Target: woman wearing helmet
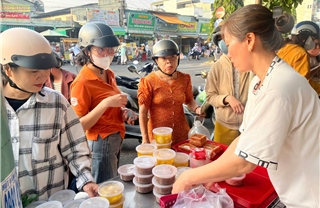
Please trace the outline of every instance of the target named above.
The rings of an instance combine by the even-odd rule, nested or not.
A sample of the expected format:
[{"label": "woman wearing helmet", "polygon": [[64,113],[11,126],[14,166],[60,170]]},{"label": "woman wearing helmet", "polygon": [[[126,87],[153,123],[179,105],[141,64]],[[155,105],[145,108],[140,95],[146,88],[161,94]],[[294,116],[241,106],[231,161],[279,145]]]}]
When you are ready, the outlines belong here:
[{"label": "woman wearing helmet", "polygon": [[319,26],[314,23],[310,21],[302,21],[294,26],[291,32],[291,39],[278,51],[277,55],[288,63],[299,73],[307,79],[311,78],[310,77],[310,70],[309,57],[307,51],[314,48],[315,44],[313,40],[319,37]]},{"label": "woman wearing helmet", "polygon": [[125,135],[125,131],[124,120],[131,124],[137,116],[128,117],[128,113],[133,111],[125,108],[128,100],[126,95],[122,94],[117,86],[114,73],[109,67],[120,43],[110,27],[103,23],[91,22],[82,26],[79,32],[79,44],[82,50],[77,59],[77,63],[83,66],[77,77],[73,82],[71,86],[71,103],[86,133],[90,150],[91,150],[93,158],[92,167],[92,174],[98,184],[116,176],[119,163],[120,153],[122,141]]},{"label": "woman wearing helmet", "polygon": [[82,189],[92,196],[97,194],[97,187],[90,172],[91,167],[90,154],[82,127],[76,115],[67,100],[59,93],[43,86],[50,74],[50,68],[55,67],[57,63],[56,59],[49,44],[45,38],[37,32],[23,28],[15,28],[4,31],[0,35],[0,56],[2,77],[4,81],[3,93],[6,99],[6,105],[16,168],[18,172],[20,187],[22,195],[36,194],[38,200],[48,200],[49,197],[56,192],[67,188],[68,184],[68,175],[66,171],[69,167],[71,171],[77,178],[77,189]]},{"label": "woman wearing helmet", "polygon": [[143,143],[149,143],[153,140],[152,131],[154,128],[166,126],[173,129],[172,140],[172,144],[175,144],[185,140],[188,138],[188,132],[190,128],[185,118],[183,108],[183,104],[187,104],[190,109],[194,110],[196,114],[201,114],[201,109],[197,104],[193,97],[191,79],[189,74],[185,74],[176,70],[179,64],[179,50],[177,44],[171,40],[161,40],[153,46],[153,59],[159,70],[148,75],[140,80],[138,92],[139,108],[139,119]]}]

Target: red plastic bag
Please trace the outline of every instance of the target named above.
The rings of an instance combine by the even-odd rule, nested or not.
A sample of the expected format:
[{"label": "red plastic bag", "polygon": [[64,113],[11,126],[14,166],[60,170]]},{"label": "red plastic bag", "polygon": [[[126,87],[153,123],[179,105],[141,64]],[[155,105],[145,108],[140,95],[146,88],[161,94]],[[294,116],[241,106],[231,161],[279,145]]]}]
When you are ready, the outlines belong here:
[{"label": "red plastic bag", "polygon": [[[212,192],[204,187],[203,185],[200,185],[190,190],[186,191],[184,191],[179,193],[176,201],[172,208],[197,208],[201,207],[212,208],[233,208],[234,206],[233,201],[230,196],[226,193],[225,189],[218,187],[217,188],[219,191],[216,193]],[[216,186],[218,186],[217,183]]]}]

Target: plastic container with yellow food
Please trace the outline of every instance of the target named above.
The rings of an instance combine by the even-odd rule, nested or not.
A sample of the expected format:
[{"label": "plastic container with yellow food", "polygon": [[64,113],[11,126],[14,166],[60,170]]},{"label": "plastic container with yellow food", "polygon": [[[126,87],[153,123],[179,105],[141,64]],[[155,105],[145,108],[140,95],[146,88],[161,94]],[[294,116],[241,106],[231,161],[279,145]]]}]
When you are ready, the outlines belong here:
[{"label": "plastic container with yellow food", "polygon": [[172,140],[172,133],[173,129],[169,127],[160,127],[153,129],[153,137],[157,144],[167,144],[171,142]]},{"label": "plastic container with yellow food", "polygon": [[172,164],[176,167],[188,167],[189,165],[190,156],[188,154],[180,152],[176,152],[176,155],[174,159],[174,164]]},{"label": "plastic container with yellow food", "polygon": [[140,156],[153,156],[153,152],[157,149],[157,146],[153,144],[141,144],[137,146],[136,149],[137,154],[138,158]]},{"label": "plastic container with yellow food", "polygon": [[104,182],[99,185],[98,192],[99,196],[108,199],[108,200],[110,203],[111,204],[117,203],[121,200],[123,191],[124,190],[124,186],[121,182],[115,181],[106,181],[108,182]]},{"label": "plastic container with yellow food", "polygon": [[161,149],[166,148],[170,149],[172,144],[172,141],[168,142],[170,143],[162,144],[157,144],[155,140],[154,141],[153,139],[152,144],[156,145],[157,149]]},{"label": "plastic container with yellow food", "polygon": [[174,150],[165,148],[163,149],[159,149],[155,151],[154,151],[153,155],[156,159],[157,161],[157,165],[164,164],[166,164],[173,165],[174,159],[176,155],[176,152]]}]

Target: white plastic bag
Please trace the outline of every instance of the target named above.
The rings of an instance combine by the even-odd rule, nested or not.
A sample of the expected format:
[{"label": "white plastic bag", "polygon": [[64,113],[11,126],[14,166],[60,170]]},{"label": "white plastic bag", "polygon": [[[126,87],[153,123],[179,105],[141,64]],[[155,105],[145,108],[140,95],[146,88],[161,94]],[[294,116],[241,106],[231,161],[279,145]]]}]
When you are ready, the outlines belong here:
[{"label": "white plastic bag", "polygon": [[226,192],[225,189],[220,188],[216,183],[216,186],[219,191],[220,192],[214,193],[207,189],[202,185],[200,185],[190,190],[181,192],[179,193],[176,201],[172,208],[198,208],[202,207],[211,208],[233,208],[234,206],[233,200],[231,198]]}]

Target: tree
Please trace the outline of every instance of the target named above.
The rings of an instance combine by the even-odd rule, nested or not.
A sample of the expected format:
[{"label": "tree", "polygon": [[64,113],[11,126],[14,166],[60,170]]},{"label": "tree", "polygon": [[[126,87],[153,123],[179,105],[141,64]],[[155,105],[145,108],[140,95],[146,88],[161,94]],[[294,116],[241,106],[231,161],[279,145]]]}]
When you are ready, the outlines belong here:
[{"label": "tree", "polygon": [[[212,17],[210,21],[210,34],[214,33],[214,23],[215,23],[217,19],[215,13],[216,15],[216,10],[221,6],[225,8],[225,16],[222,18],[224,19],[228,18],[233,12],[240,8],[244,6],[243,0],[215,0],[213,4],[214,9],[212,13]],[[266,7],[272,11],[275,6],[281,6],[284,12],[291,14],[292,16],[296,16],[296,12],[295,10],[299,4],[301,4],[303,0],[262,0],[262,5]],[[210,36],[209,34],[209,39],[211,39],[211,34]]]},{"label": "tree", "polygon": [[[210,21],[210,28],[211,34],[213,33],[215,28],[214,27],[214,23],[216,22],[217,18],[215,14],[217,9],[222,6],[225,10],[225,14],[223,18],[221,19],[225,19],[227,18],[235,11],[239,8],[243,7],[243,0],[215,0],[213,4],[213,7],[214,9],[212,13],[212,17]],[[211,38],[211,35],[208,37]]]},{"label": "tree", "polygon": [[296,16],[296,9],[298,5],[302,3],[303,0],[263,0],[262,3],[262,5],[266,7],[272,11],[275,6],[281,6],[283,10],[283,12],[291,14],[292,16]]}]

